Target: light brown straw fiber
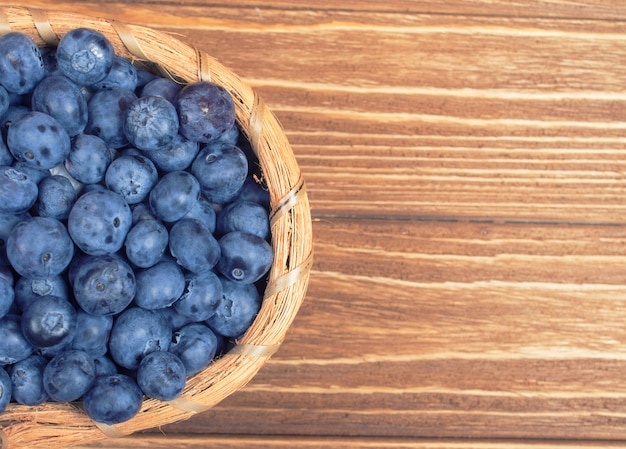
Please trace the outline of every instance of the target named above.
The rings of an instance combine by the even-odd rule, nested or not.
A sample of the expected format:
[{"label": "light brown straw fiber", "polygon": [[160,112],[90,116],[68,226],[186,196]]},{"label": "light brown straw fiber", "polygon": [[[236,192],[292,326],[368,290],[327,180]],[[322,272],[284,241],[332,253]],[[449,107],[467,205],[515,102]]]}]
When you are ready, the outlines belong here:
[{"label": "light brown straw fiber", "polygon": [[236,75],[208,54],[172,36],[146,27],[121,23],[110,20],[58,12],[9,7],[0,9],[0,34],[15,31],[26,33],[42,46],[61,38],[70,30],[80,27],[92,28],[107,36],[117,53],[139,63],[146,63],[182,83],[205,80],[221,85],[231,93],[235,103],[237,120],[258,157],[271,198],[272,242],[275,258],[271,269],[262,308],[252,325],[233,349],[215,361],[205,370],[189,378],[182,398],[169,403],[146,398],[139,414],[130,420],[114,426],[98,425],[85,414],[80,404],[45,403],[35,408],[12,404],[0,416],[0,449],[37,448],[55,449],[123,435],[183,420],[214,406],[247,384],[280,346],[305,297],[312,263],[312,235],[310,209],[305,187],[296,159],[280,124],[258,95]]}]

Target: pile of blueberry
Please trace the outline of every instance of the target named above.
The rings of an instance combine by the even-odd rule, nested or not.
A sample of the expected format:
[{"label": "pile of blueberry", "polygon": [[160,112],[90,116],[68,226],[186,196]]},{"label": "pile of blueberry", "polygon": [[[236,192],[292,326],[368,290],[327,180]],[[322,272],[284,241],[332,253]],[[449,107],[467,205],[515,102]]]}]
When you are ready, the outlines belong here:
[{"label": "pile of blueberry", "polygon": [[79,27],[66,34],[56,47],[38,47],[28,35],[13,32],[0,37],[0,412],[11,402],[32,406],[47,402],[81,402],[91,419],[108,424],[124,422],[139,412],[145,397],[169,401],[181,395],[188,377],[204,369],[251,325],[260,308],[267,275],[273,261],[268,213],[269,197],[260,180],[259,164],[235,121],[233,98],[223,87],[207,82],[181,84],[143,68],[116,54],[107,38],[95,30]]}]

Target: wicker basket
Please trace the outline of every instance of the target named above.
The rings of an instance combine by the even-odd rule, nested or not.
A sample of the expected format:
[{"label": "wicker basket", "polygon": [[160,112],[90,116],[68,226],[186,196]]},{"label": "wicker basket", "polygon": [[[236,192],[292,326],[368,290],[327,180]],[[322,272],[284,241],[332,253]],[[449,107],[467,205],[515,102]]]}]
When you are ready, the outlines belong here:
[{"label": "wicker basket", "polygon": [[300,171],[290,146],[279,123],[257,94],[233,73],[209,55],[167,34],[144,27],[75,14],[12,7],[0,9],[0,34],[15,31],[26,33],[41,45],[56,45],[64,34],[77,27],[87,27],[99,31],[108,37],[117,53],[139,63],[147,63],[184,82],[206,80],[221,85],[232,94],[235,104],[238,123],[257,154],[270,195],[272,243],[275,256],[261,310],[250,328],[231,350],[212,363],[208,368],[188,379],[182,398],[169,402],[146,399],[138,415],[126,422],[112,426],[95,423],[84,412],[80,404],[68,403],[64,404],[48,403],[35,407],[12,404],[0,416],[1,448],[61,448],[129,434],[139,431],[183,420],[212,407],[248,383],[280,345],[305,296],[312,262],[312,232],[309,205]]}]

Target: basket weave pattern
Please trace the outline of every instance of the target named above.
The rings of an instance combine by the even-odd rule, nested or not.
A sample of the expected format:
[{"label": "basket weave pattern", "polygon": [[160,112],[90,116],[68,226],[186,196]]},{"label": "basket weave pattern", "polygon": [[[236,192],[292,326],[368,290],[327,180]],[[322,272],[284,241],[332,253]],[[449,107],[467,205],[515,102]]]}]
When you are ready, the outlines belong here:
[{"label": "basket weave pattern", "polygon": [[261,98],[235,74],[207,54],[167,34],[145,27],[76,14],[13,7],[0,9],[0,35],[16,30],[28,35],[40,45],[55,45],[69,31],[78,27],[93,28],[108,38],[118,54],[138,63],[149,63],[181,82],[210,81],[222,86],[230,92],[235,104],[238,123],[257,154],[270,195],[271,205],[271,227],[274,258],[261,310],[253,323],[234,348],[216,360],[205,370],[189,378],[181,398],[168,402],[146,399],[140,412],[129,421],[111,426],[94,423],[84,412],[79,404],[46,403],[33,408],[12,403],[0,417],[0,448],[60,448],[128,434],[183,420],[212,407],[247,384],[280,346],[305,297],[312,260],[312,235],[310,209],[303,179],[291,148],[277,119],[265,106]]}]

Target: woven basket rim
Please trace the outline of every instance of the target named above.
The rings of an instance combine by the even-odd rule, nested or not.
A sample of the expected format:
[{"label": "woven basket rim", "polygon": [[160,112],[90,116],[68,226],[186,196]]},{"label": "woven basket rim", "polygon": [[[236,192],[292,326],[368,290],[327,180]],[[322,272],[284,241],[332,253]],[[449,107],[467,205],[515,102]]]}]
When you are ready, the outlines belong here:
[{"label": "woven basket rim", "polygon": [[112,426],[95,423],[84,412],[80,404],[70,403],[63,404],[47,403],[33,408],[12,403],[0,416],[0,447],[60,448],[133,433],[142,430],[180,421],[212,407],[247,384],[281,344],[305,297],[312,263],[312,228],[309,202],[301,172],[281,125],[256,92],[229,69],[207,53],[169,34],[141,25],[123,23],[110,19],[66,12],[18,7],[0,7],[0,35],[13,31],[22,32],[32,37],[39,46],[55,45],[66,32],[79,27],[95,29],[105,35],[111,42],[117,54],[138,62],[154,64],[183,83],[204,80],[218,84],[227,89],[233,97],[236,109],[237,121],[257,154],[270,195],[272,244],[274,251],[274,263],[270,271],[268,286],[261,310],[253,323],[234,348],[203,371],[189,378],[181,399],[169,403],[147,398],[138,416],[126,422]]}]

